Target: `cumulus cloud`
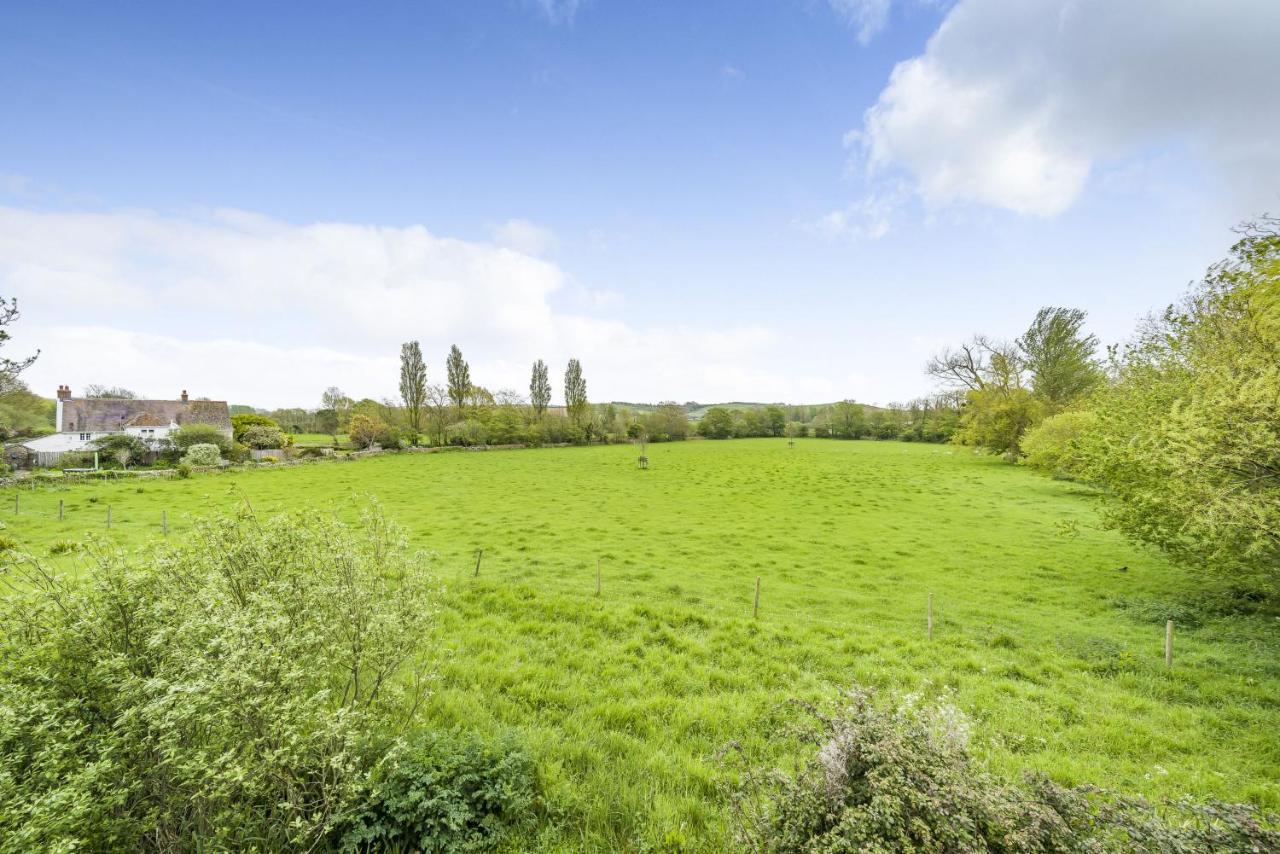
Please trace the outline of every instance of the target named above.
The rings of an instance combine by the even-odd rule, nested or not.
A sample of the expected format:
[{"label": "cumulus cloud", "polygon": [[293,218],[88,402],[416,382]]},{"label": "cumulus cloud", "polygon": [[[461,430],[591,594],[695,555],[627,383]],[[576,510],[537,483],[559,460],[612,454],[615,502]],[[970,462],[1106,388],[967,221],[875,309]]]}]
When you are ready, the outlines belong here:
[{"label": "cumulus cloud", "polygon": [[393,397],[396,393],[396,359],[401,341],[419,339],[427,356],[431,382],[442,380],[440,363],[450,344],[458,343],[470,360],[476,380],[494,389],[526,387],[530,362],[540,356],[555,367],[574,355],[583,360],[592,392],[604,398],[829,397],[836,391],[821,381],[796,383],[786,372],[762,366],[783,363],[774,331],[758,326],[640,326],[605,315],[616,302],[575,300],[566,275],[556,264],[507,247],[442,237],[421,226],[393,228],[347,223],[288,224],[245,211],[217,211],[201,217],[172,217],[149,212],[53,213],[0,207],[0,293],[18,297],[24,314],[10,345],[18,352],[45,351],[26,377],[37,390],[99,382],[167,396],[185,387],[195,394],[261,405],[315,405],[323,388],[336,383],[354,396]]},{"label": "cumulus cloud", "polygon": [[542,255],[554,247],[557,240],[553,232],[528,220],[516,218],[491,228],[493,239],[501,246],[531,255]]},{"label": "cumulus cloud", "polygon": [[920,55],[899,64],[855,135],[871,176],[900,170],[911,176],[923,201],[932,207],[970,201],[1037,216],[1053,216],[1067,209],[1080,195],[1097,167],[1179,146],[1219,170],[1243,215],[1275,203],[1280,194],[1275,177],[1280,170],[1280,90],[1273,84],[1280,74],[1280,4],[1270,0],[1134,0],[959,0]]},{"label": "cumulus cloud", "polygon": [[883,29],[887,23],[890,7],[890,0],[828,0],[829,5],[844,22],[856,31],[856,37],[861,44],[867,44],[871,38]]}]

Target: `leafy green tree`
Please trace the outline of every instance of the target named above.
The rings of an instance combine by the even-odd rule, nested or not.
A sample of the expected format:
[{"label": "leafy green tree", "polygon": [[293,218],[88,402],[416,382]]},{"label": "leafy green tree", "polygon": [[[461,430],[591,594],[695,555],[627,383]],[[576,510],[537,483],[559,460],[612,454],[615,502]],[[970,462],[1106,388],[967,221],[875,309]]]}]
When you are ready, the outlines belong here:
[{"label": "leafy green tree", "polygon": [[1129,345],[1113,355],[1112,382],[1091,401],[1098,422],[1080,441],[1086,478],[1107,488],[1107,520],[1121,530],[1205,571],[1258,578],[1273,586],[1280,578],[1280,221],[1268,220],[1248,226],[1227,259],[1217,264],[1180,304],[1147,323]]},{"label": "leafy green tree", "polygon": [[530,387],[530,401],[535,417],[540,419],[544,416],[551,399],[552,391],[549,379],[547,366],[541,358],[533,363]]},{"label": "leafy green tree", "polygon": [[833,405],[830,422],[831,434],[837,438],[854,439],[863,437],[867,430],[865,407],[851,400],[846,400]]},{"label": "leafy green tree", "polygon": [[[280,425],[270,417],[254,413],[232,415],[231,420],[233,431],[233,441],[247,444],[244,437],[246,432],[253,427],[267,427],[280,431]],[[281,447],[277,445],[271,447]]]},{"label": "leafy green tree", "polygon": [[352,418],[348,430],[348,434],[352,442],[360,448],[367,448],[386,439],[389,432],[389,427],[385,422],[373,415],[362,413],[355,413]]},{"label": "leafy green tree", "polygon": [[703,416],[698,425],[699,434],[711,439],[726,439],[732,435],[734,427],[734,421],[732,412],[724,407],[710,407]]},{"label": "leafy green tree", "polygon": [[1009,388],[989,387],[980,390],[968,392],[961,416],[961,428],[954,437],[959,443],[984,447],[995,453],[1006,455],[1012,462],[1021,454],[1020,444],[1023,434],[1043,417],[1043,403],[1026,388]]},{"label": "leafy green tree", "polygon": [[237,441],[250,448],[258,450],[279,449],[286,447],[289,443],[288,437],[276,426],[259,424],[247,428]]},{"label": "leafy green tree", "polygon": [[1031,391],[1044,402],[1048,411],[1055,412],[1084,397],[1099,385],[1102,379],[1102,371],[1096,359],[1098,344],[1096,336],[1082,332],[1087,313],[1077,309],[1047,307],[1040,310],[1030,327],[1017,341],[1026,370],[1031,373]]},{"label": "leafy green tree", "polygon": [[139,437],[124,433],[117,433],[98,438],[91,443],[96,450],[117,462],[122,468],[127,469],[130,463],[144,460],[149,450],[147,446]]},{"label": "leafy green tree", "polygon": [[9,385],[9,391],[0,393],[0,439],[6,440],[21,436],[34,436],[46,434],[54,431],[55,406],[54,402],[33,393],[19,380],[12,380]]},{"label": "leafy green tree", "polygon": [[566,409],[570,419],[575,425],[581,427],[587,414],[588,404],[586,384],[579,361],[575,358],[570,358],[566,369],[564,381]]},{"label": "leafy green tree", "polygon": [[423,412],[426,401],[426,366],[421,353],[419,342],[411,341],[402,345],[401,352],[400,381],[400,393],[404,406],[411,442],[416,445],[422,428]]},{"label": "leafy green tree", "polygon": [[350,418],[353,402],[341,389],[335,386],[331,386],[322,393],[321,410],[331,410],[334,414],[334,428],[330,432],[335,433],[339,430],[345,428]]},{"label": "leafy green tree", "polygon": [[763,413],[763,424],[766,434],[770,436],[782,436],[785,430],[787,421],[786,412],[782,407],[775,405],[765,406]]},{"label": "leafy green tree", "polygon": [[464,413],[467,397],[472,385],[470,376],[469,367],[457,345],[452,345],[451,349],[446,361],[448,394],[456,413],[460,417]]}]

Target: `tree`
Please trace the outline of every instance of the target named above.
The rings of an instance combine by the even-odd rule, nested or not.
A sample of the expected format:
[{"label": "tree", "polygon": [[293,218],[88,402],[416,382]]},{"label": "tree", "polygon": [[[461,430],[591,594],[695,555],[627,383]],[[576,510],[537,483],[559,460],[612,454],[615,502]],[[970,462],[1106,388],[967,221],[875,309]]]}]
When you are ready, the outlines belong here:
[{"label": "tree", "polygon": [[845,400],[834,405],[831,415],[830,424],[832,435],[839,438],[856,439],[863,437],[866,433],[866,422],[865,407],[851,400]]},{"label": "tree", "polygon": [[122,387],[97,384],[88,384],[85,389],[85,398],[113,399],[138,399],[138,395],[131,390]]},{"label": "tree", "polygon": [[93,446],[100,452],[105,453],[119,463],[122,468],[127,469],[130,462],[143,459],[149,450],[144,442],[138,437],[124,433],[114,433],[92,441]]},{"label": "tree", "polygon": [[[34,355],[21,359],[13,360],[6,358],[0,358],[0,394],[6,394],[16,389],[19,375],[35,361],[41,351],[37,351]],[[16,321],[20,316],[16,298],[7,300],[0,296],[0,347],[12,337],[5,328]]]},{"label": "tree", "polygon": [[533,364],[530,386],[530,401],[536,418],[541,419],[544,415],[551,399],[552,389],[549,381],[547,364],[541,359],[537,359]]},{"label": "tree", "polygon": [[416,340],[401,345],[400,392],[406,411],[406,418],[411,435],[410,440],[416,446],[421,431],[423,408],[426,402],[426,366],[421,354],[420,345]]},{"label": "tree", "polygon": [[1043,401],[1051,412],[1056,412],[1085,396],[1101,382],[1102,372],[1095,358],[1098,342],[1096,336],[1084,334],[1082,330],[1087,313],[1077,309],[1047,307],[1040,310],[1030,327],[1017,341],[1025,367],[1031,373],[1031,391]]},{"label": "tree", "polygon": [[1110,369],[1112,382],[1091,400],[1097,423],[1078,440],[1085,478],[1107,488],[1106,520],[1123,532],[1197,568],[1272,585],[1280,579],[1280,221],[1271,219],[1248,225],[1227,259],[1217,264],[1180,304],[1170,307],[1161,318],[1149,320],[1126,347],[1114,353]]},{"label": "tree", "polygon": [[287,438],[278,427],[258,424],[247,428],[237,441],[253,449],[259,450],[276,449],[284,448],[288,443]]},{"label": "tree", "polygon": [[331,410],[334,414],[332,434],[336,434],[338,430],[344,428],[349,420],[352,403],[351,399],[345,395],[341,389],[335,386],[331,386],[322,393],[321,410]]},{"label": "tree", "polygon": [[733,414],[727,409],[723,407],[711,407],[705,413],[698,425],[698,432],[705,437],[715,439],[725,439],[732,435],[734,424]]},{"label": "tree", "polygon": [[782,436],[785,430],[787,421],[786,414],[782,407],[775,405],[765,406],[763,414],[763,425],[767,434],[771,436]]},{"label": "tree", "polygon": [[575,426],[581,426],[584,419],[587,414],[588,404],[586,384],[579,361],[575,358],[571,358],[567,365],[564,381],[566,408],[568,415]]},{"label": "tree", "polygon": [[[253,427],[266,427],[280,432],[280,426],[275,419],[263,415],[246,413],[231,416],[231,420],[233,432],[233,440],[245,444],[245,433]],[[280,447],[278,444],[270,447]]]},{"label": "tree", "polygon": [[0,439],[6,440],[20,436],[31,436],[47,434],[54,431],[55,406],[54,402],[33,393],[19,380],[13,380],[8,392],[0,394]]},{"label": "tree", "polygon": [[383,440],[390,432],[387,424],[374,416],[363,413],[353,414],[348,430],[348,434],[352,442],[360,448],[367,448]]},{"label": "tree", "polygon": [[449,397],[459,417],[463,415],[467,396],[471,388],[471,381],[468,363],[464,360],[460,350],[455,343],[451,348],[446,364],[448,389]]},{"label": "tree", "polygon": [[450,416],[451,403],[448,389],[439,385],[428,385],[426,392],[426,402],[427,422],[431,436],[431,443],[438,446],[446,443],[447,426],[451,423]]}]

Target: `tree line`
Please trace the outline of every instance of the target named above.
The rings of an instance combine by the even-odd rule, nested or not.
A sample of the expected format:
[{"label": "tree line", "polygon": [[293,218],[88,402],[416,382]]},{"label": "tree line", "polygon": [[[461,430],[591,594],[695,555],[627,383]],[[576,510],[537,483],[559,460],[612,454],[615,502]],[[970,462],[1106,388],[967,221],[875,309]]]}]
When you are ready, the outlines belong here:
[{"label": "tree line", "polygon": [[1056,477],[1086,482],[1102,489],[1107,524],[1200,570],[1237,579],[1253,595],[1280,582],[1280,219],[1266,218],[1240,226],[1237,243],[1183,298],[1157,315],[1146,318],[1126,343],[1099,352],[1098,338],[1084,331],[1085,312],[1073,309],[1042,308],[1026,332],[1008,344],[981,335],[934,356],[926,370],[961,399],[956,441],[988,449]]}]

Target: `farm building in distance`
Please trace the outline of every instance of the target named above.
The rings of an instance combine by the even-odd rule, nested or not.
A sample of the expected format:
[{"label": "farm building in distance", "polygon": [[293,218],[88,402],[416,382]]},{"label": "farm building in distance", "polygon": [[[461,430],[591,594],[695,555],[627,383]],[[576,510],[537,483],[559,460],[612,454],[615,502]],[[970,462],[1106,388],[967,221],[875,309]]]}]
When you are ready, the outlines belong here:
[{"label": "farm building in distance", "polygon": [[69,386],[63,385],[57,389],[55,424],[57,433],[12,444],[5,449],[5,460],[15,466],[56,466],[63,453],[91,449],[94,440],[117,433],[126,433],[137,437],[157,449],[173,431],[190,424],[206,424],[221,430],[230,438],[232,431],[228,404],[224,401],[190,400],[185,389],[178,400],[147,400],[116,398],[73,398]]}]

